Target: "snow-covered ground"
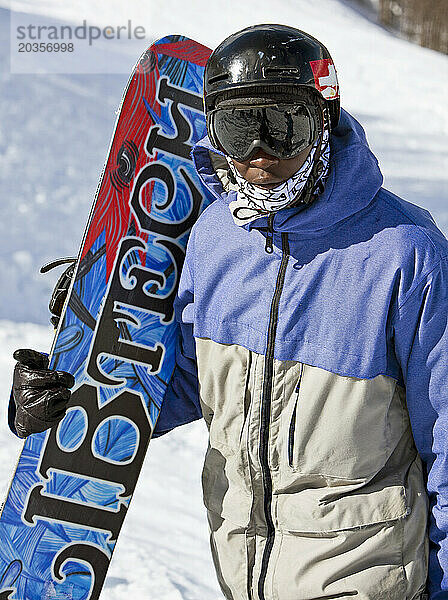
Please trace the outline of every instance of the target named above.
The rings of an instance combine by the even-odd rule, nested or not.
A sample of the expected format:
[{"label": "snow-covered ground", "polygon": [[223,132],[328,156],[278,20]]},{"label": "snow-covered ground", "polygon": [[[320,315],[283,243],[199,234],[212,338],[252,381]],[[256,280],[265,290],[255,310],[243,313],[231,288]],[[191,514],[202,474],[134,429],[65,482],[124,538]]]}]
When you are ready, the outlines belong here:
[{"label": "snow-covered ground", "polygon": [[[76,253],[106,151],[127,71],[147,42],[105,46],[102,61],[120,60],[121,75],[11,75],[9,67],[9,0],[0,0],[0,174],[2,193],[0,228],[0,278],[3,287],[0,302],[0,324],[0,396],[3,400],[0,423],[0,494],[5,490],[20,444],[6,429],[6,412],[13,348],[26,346],[43,350],[50,346],[51,332],[47,325],[47,300],[56,276],[38,274],[38,267],[49,258]],[[311,32],[327,44],[337,65],[341,85],[343,105],[362,122],[385,175],[385,187],[430,210],[443,231],[448,234],[447,188],[448,82],[448,58],[400,40],[368,20],[343,0],[259,0],[255,3],[169,0],[161,2],[132,0],[79,0],[75,3],[56,0],[16,0],[13,7],[49,23],[80,23],[83,19],[101,25],[124,23],[129,19],[144,26],[150,39],[170,33],[183,33],[212,47],[231,32],[256,22],[285,22]],[[206,442],[205,426],[198,422],[153,442],[110,568],[105,599],[112,600],[131,597],[137,600],[218,600],[220,596],[208,552],[205,516],[200,497],[200,468]]]}]

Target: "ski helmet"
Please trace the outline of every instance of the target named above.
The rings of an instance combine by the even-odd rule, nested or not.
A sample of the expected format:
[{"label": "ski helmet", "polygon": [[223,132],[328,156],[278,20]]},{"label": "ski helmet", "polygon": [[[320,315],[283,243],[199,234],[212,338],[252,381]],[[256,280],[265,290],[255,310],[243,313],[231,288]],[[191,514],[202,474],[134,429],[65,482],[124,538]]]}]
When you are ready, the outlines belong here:
[{"label": "ski helmet", "polygon": [[289,26],[274,24],[268,24],[248,27],[229,36],[213,51],[206,65],[204,77],[204,104],[208,133],[212,143],[216,145],[216,137],[213,130],[211,114],[222,102],[227,103],[231,99],[262,97],[274,101],[292,101],[301,97],[308,102],[319,102],[328,109],[330,128],[335,128],[339,122],[340,108],[339,87],[335,68],[331,57],[325,46],[312,36],[298,29]]}]

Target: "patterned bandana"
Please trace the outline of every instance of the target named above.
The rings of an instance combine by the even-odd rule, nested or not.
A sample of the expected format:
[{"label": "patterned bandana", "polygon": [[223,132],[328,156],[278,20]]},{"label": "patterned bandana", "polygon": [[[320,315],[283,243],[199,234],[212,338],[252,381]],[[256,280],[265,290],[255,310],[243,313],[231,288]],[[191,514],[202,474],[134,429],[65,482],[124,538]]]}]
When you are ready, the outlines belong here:
[{"label": "patterned bandana", "polygon": [[[272,189],[264,189],[248,182],[239,174],[230,158],[226,158],[237,185],[237,199],[228,204],[235,222],[239,227],[260,217],[267,216],[272,213],[300,202],[300,198],[313,168],[316,154],[321,138],[319,137],[315,142],[305,162],[297,172],[288,179]],[[322,147],[319,159],[320,165],[317,169],[318,176],[313,187],[313,191],[318,189],[320,185],[322,190],[328,176],[330,151],[329,142],[329,129],[325,118],[322,139]]]}]

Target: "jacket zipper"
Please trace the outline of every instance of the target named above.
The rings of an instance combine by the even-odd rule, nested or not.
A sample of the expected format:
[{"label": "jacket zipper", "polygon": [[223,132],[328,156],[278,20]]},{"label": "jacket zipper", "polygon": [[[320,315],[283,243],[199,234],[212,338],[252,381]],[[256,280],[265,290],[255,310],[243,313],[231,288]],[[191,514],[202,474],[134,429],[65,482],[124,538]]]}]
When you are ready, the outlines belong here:
[{"label": "jacket zipper", "polygon": [[[258,584],[258,594],[260,600],[265,600],[264,587],[269,560],[275,537],[275,530],[271,511],[272,499],[272,480],[269,465],[269,434],[271,410],[272,388],[274,353],[275,342],[278,320],[279,303],[284,284],[286,269],[289,257],[289,248],[288,237],[286,233],[282,233],[282,257],[270,310],[270,316],[268,330],[267,347],[265,359],[263,388],[262,392],[260,433],[259,456],[263,479],[264,503],[264,511],[267,528],[267,537],[262,559],[261,568]],[[270,226],[272,232],[272,222],[268,222],[268,236]]]},{"label": "jacket zipper", "polygon": [[295,402],[289,428],[288,443],[288,462],[290,467],[294,466],[293,465],[294,441],[295,437],[296,418],[298,399],[300,387],[301,377],[300,377],[299,381],[296,386],[295,391]]},{"label": "jacket zipper", "polygon": [[289,429],[288,450],[288,462],[290,467],[294,466],[293,465],[294,442],[295,430],[296,417],[297,407],[297,398],[296,401],[293,412],[291,420]]},{"label": "jacket zipper", "polygon": [[275,213],[271,213],[268,217],[267,225],[267,229],[265,245],[265,252],[269,254],[273,254],[273,220],[275,216]]}]

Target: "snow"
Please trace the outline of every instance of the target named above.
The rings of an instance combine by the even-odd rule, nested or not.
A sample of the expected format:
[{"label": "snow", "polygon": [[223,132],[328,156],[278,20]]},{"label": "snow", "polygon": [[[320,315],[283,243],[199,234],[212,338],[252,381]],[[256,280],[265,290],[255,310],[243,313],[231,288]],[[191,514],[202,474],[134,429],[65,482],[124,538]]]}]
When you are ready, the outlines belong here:
[{"label": "snow", "polygon": [[[281,22],[303,28],[326,43],[337,65],[342,93],[342,104],[362,122],[385,175],[385,187],[430,211],[443,231],[448,234],[448,210],[446,203],[448,176],[447,151],[448,115],[446,108],[448,64],[447,57],[398,39],[342,0],[279,0],[254,3],[165,0],[159,4],[134,0],[79,0],[75,3],[56,0],[0,0],[0,112],[0,175],[3,192],[0,225],[0,274],[3,292],[0,298],[0,393],[3,400],[3,417],[0,421],[0,494],[5,492],[21,443],[7,431],[6,416],[14,349],[22,346],[46,350],[52,341],[47,312],[48,297],[58,274],[38,275],[39,266],[53,258],[76,254],[108,145],[121,93],[132,65],[149,40],[171,33],[182,33],[213,47],[227,35],[254,22]],[[207,441],[204,423],[198,422],[153,441],[110,568],[104,597],[110,600],[126,597],[165,600],[217,600],[222,597],[216,583],[208,548],[206,518],[201,500],[200,483],[201,464]],[[31,22],[80,24],[84,20],[102,27],[131,21],[146,28],[147,40],[119,41],[99,44],[90,60],[101,75],[72,74],[84,66],[81,59],[61,74],[11,75],[9,53],[10,5]],[[34,57],[37,72],[45,64]]]}]

